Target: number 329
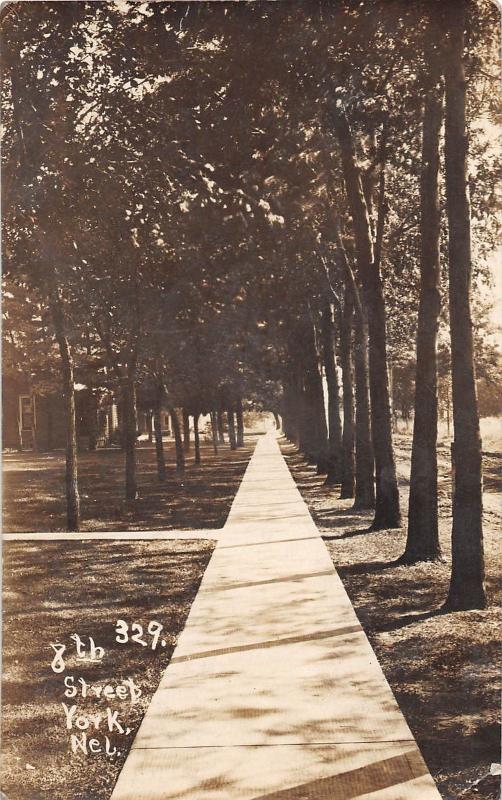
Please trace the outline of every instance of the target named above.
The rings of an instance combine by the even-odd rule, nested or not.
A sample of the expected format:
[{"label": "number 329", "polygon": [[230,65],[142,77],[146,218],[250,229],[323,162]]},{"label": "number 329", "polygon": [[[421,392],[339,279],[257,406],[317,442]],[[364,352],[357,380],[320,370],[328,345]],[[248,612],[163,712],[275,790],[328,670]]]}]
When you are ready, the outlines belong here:
[{"label": "number 329", "polygon": [[[118,619],[115,628],[116,635],[115,639],[118,644],[127,644],[129,641],[137,643],[144,647],[148,647],[149,642],[144,637],[144,629],[141,624],[135,622],[130,625],[124,620]],[[150,643],[152,650],[156,650],[163,627],[159,622],[153,620],[148,623],[146,631],[151,637]]]}]

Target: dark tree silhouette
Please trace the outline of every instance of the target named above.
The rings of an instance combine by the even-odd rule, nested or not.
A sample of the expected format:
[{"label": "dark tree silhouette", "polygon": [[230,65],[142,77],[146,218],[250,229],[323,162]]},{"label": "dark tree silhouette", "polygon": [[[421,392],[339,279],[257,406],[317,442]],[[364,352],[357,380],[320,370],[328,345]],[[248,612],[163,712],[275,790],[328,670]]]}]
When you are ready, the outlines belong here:
[{"label": "dark tree silhouette", "polygon": [[485,607],[483,534],[482,519],[482,473],[481,442],[476,392],[471,305],[471,218],[468,188],[468,136],[466,122],[466,80],[464,62],[465,38],[468,4],[467,0],[454,3],[448,1],[445,12],[448,37],[445,50],[445,83],[446,105],[445,138],[446,185],[448,228],[449,292],[453,404],[455,481],[453,503],[452,550],[452,576],[446,607],[456,610]]},{"label": "dark tree silhouette", "polygon": [[443,89],[437,49],[437,25],[431,24],[429,28],[428,44],[425,55],[432,67],[428,80],[427,92],[424,105],[421,161],[422,167],[420,192],[421,212],[420,230],[421,244],[420,270],[421,274],[416,355],[415,408],[411,466],[407,541],[402,560],[408,563],[425,560],[437,560],[441,554],[438,529],[437,445],[438,406],[437,391],[437,339],[441,301],[440,288],[441,273],[440,264],[440,246],[441,218],[439,186],[440,136],[443,117]]}]

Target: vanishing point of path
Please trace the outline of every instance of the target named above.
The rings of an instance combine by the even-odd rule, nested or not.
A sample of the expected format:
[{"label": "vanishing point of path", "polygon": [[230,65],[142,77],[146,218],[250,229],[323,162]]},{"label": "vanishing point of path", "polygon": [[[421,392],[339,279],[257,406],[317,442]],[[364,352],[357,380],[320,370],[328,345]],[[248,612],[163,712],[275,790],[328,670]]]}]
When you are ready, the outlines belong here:
[{"label": "vanishing point of path", "polygon": [[258,442],[170,663],[151,702],[112,795],[112,800],[343,800],[440,800],[439,794],[354,611],[323,542],[289,472],[274,437],[270,433]]}]

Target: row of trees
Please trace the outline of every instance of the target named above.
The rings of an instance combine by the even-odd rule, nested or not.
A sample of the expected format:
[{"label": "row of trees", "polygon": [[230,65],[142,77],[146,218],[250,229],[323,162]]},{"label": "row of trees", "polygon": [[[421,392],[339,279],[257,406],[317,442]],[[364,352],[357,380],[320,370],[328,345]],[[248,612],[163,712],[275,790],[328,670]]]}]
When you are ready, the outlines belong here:
[{"label": "row of trees", "polygon": [[[478,286],[486,276],[486,257],[495,242],[494,189],[499,170],[488,134],[496,113],[491,87],[497,56],[496,14],[488,2],[351,2],[336,3],[311,2],[301,5],[301,25],[290,4],[66,3],[50,6],[11,4],[4,12],[4,255],[7,276],[47,313],[59,352],[67,410],[69,523],[78,528],[74,395],[74,360],[91,358],[104,365],[122,399],[126,424],[126,496],[135,498],[135,398],[139,386],[151,385],[154,395],[194,416],[247,401],[282,413],[285,431],[344,497],[354,496],[356,508],[375,508],[374,530],[400,526],[401,515],[392,440],[391,393],[392,364],[416,351],[415,410],[406,563],[440,557],[437,520],[437,332],[449,325],[456,470],[453,522],[454,563],[448,605],[452,608],[484,605],[481,511],[481,452],[473,360],[475,342],[471,316],[471,275]],[[468,147],[470,143],[472,202],[468,195]],[[323,375],[329,397],[325,414]]]}]

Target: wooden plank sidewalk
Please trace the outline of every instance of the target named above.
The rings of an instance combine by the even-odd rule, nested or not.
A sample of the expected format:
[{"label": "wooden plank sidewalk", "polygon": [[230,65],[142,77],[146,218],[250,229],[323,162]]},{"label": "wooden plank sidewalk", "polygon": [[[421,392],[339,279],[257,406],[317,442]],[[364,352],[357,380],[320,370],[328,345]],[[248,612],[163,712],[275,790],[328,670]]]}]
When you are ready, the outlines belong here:
[{"label": "wooden plank sidewalk", "polygon": [[273,435],[261,438],[246,472],[172,658],[144,718],[114,790],[111,800],[300,800],[368,798],[372,800],[440,800],[440,796],[353,609],[324,544],[290,474]]}]

